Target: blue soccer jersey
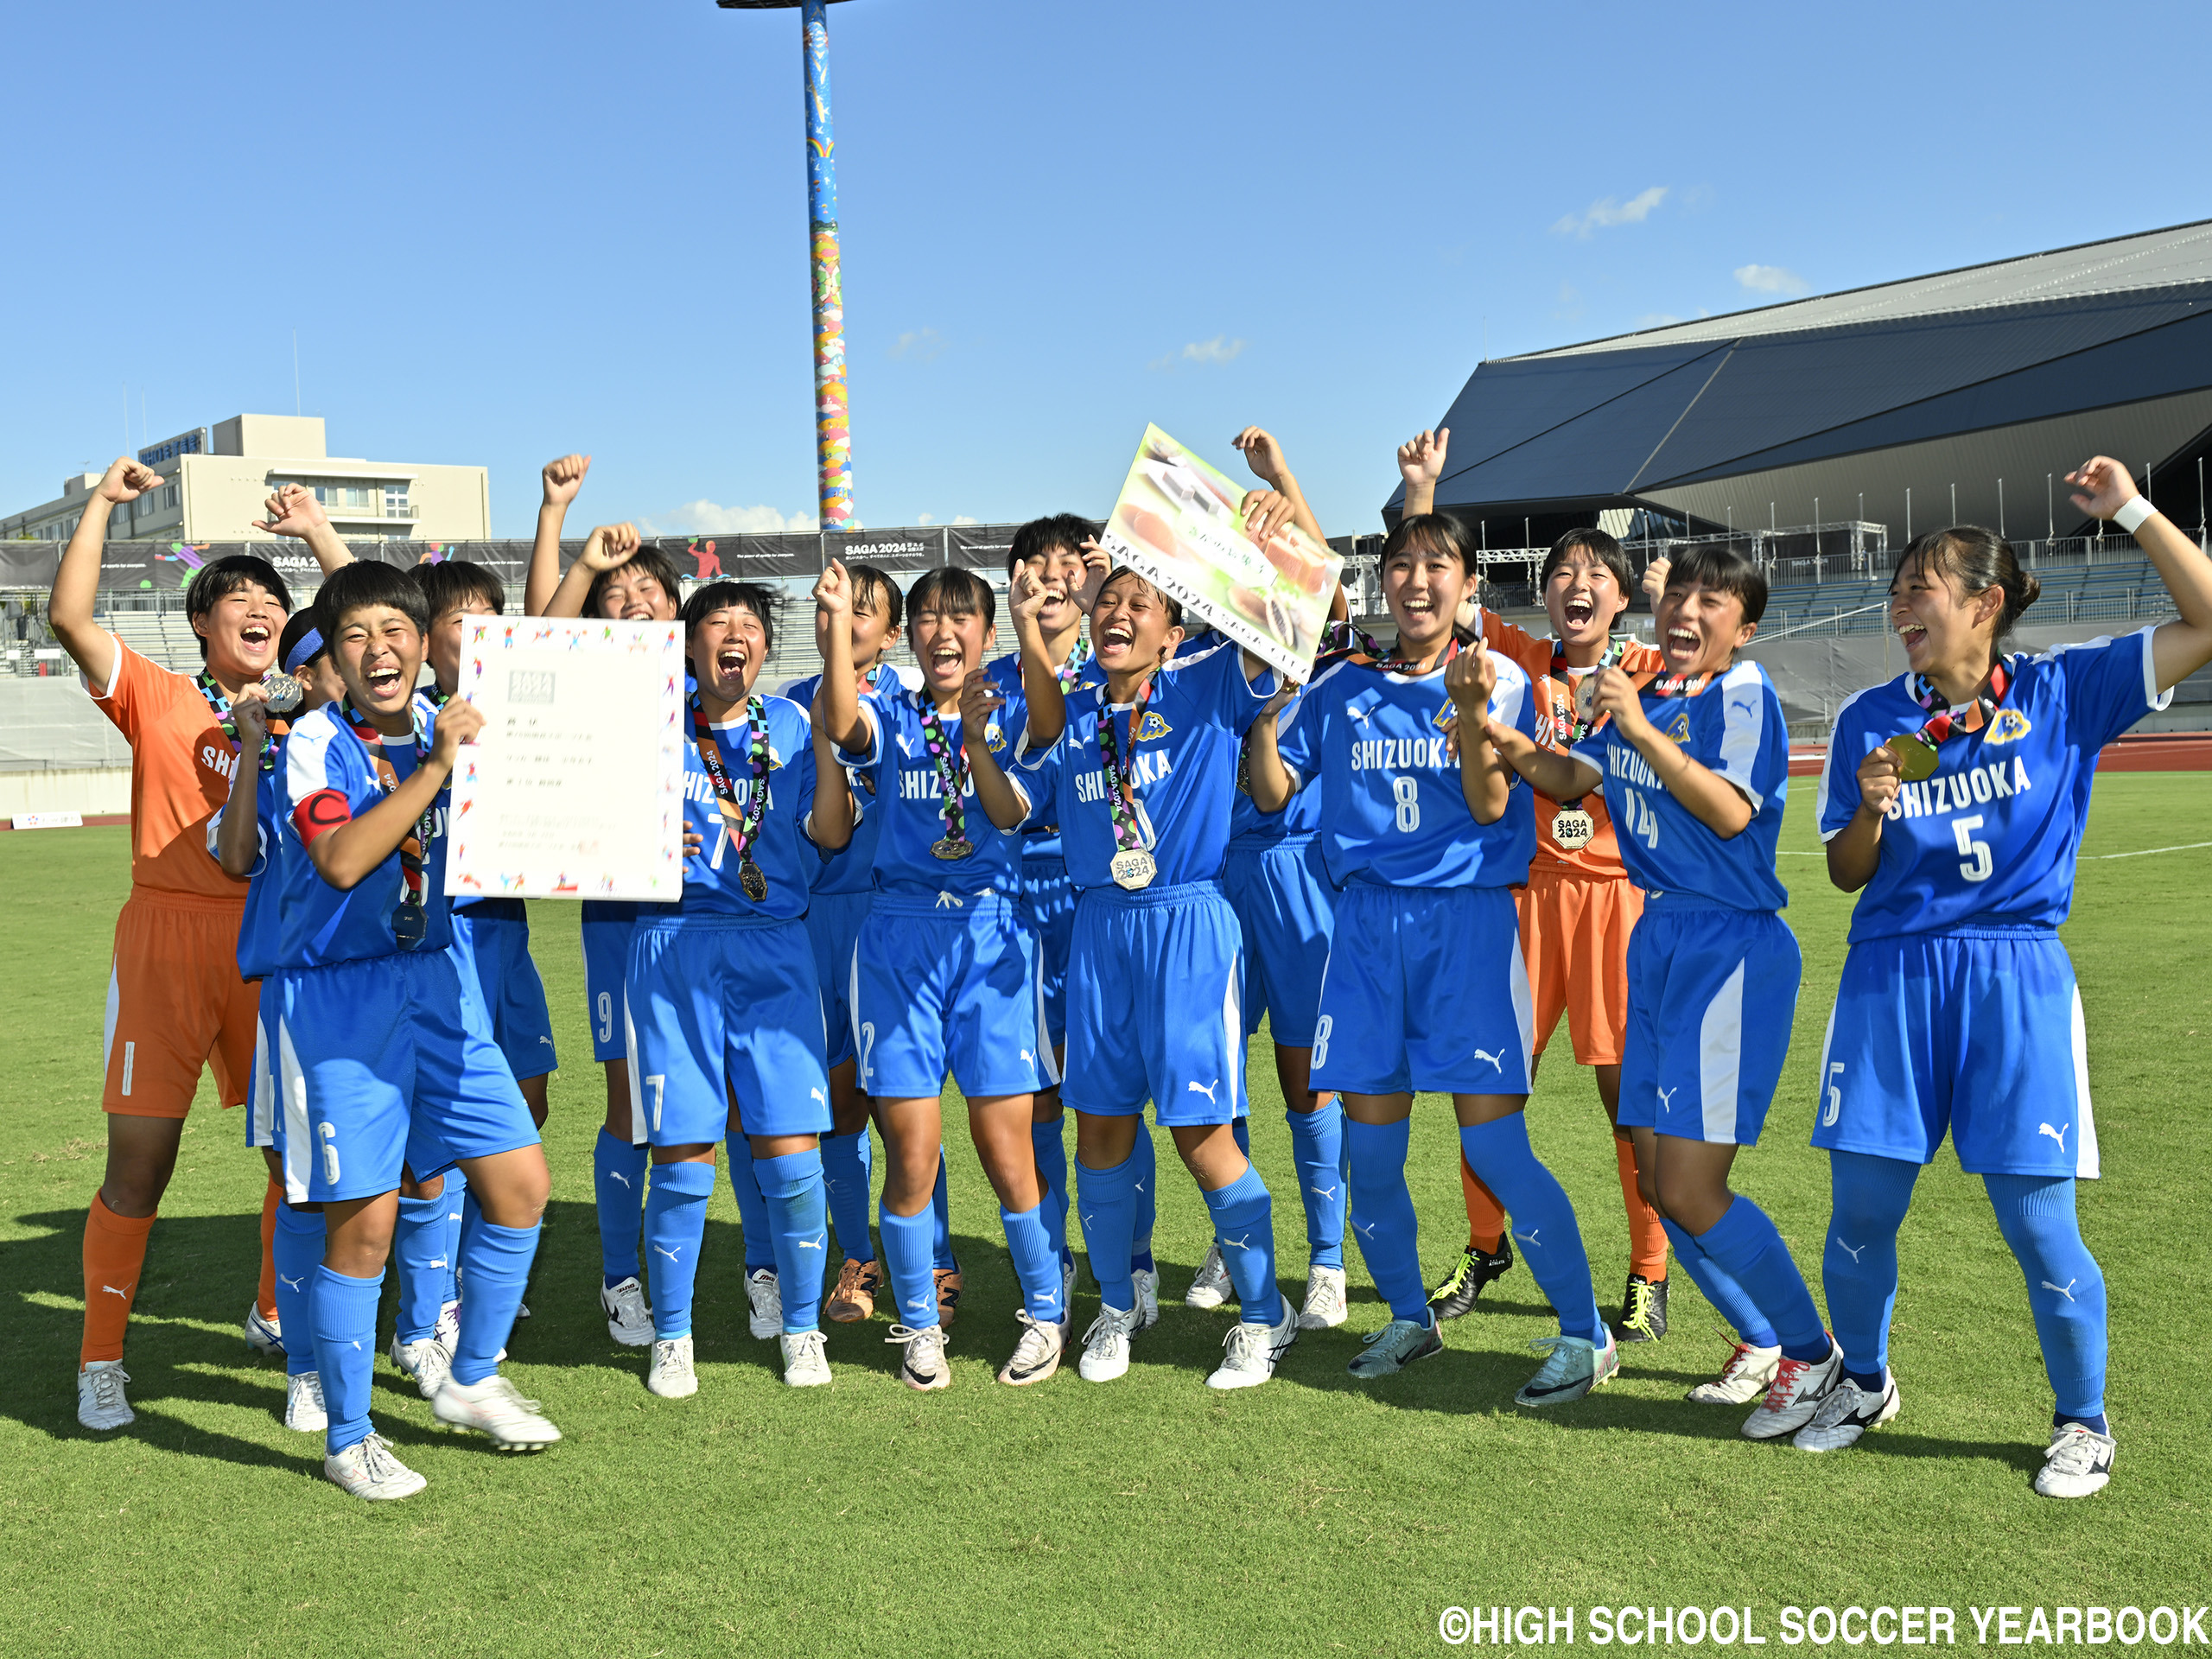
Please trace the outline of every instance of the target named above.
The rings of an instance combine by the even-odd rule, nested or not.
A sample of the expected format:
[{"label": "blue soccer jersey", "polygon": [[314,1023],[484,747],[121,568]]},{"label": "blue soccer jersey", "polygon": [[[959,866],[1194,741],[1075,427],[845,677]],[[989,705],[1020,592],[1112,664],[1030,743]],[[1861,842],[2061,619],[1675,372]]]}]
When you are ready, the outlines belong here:
[{"label": "blue soccer jersey", "polygon": [[1646,692],[1641,702],[1647,719],[1691,757],[1740,791],[1752,809],[1752,820],[1737,836],[1723,838],[1669,792],[1641,754],[1610,721],[1573,749],[1573,755],[1595,767],[1618,831],[1622,857],[1630,880],[1648,893],[1677,894],[1746,911],[1781,911],[1789,899],[1774,870],[1788,785],[1788,739],[1780,699],[1758,662],[1738,662],[1696,695],[1669,697]]},{"label": "blue soccer jersey", "polygon": [[[1991,925],[2056,927],[2068,915],[2099,750],[2171,697],[2158,691],[2150,627],[2131,634],[2007,659],[2010,684],[1989,722],[1974,733],[1955,732],[1940,745],[1935,775],[1902,786],[1885,815],[1877,869],[1858,899],[1848,937],[1853,940]],[[1868,753],[1890,738],[1917,732],[1928,719],[1907,674],[1852,696],[1838,713],[1821,788],[1821,830],[1825,841],[1848,825],[1862,802],[1857,769]]]},{"label": "blue soccer jersey", "polygon": [[[938,760],[929,753],[922,709],[928,693],[899,687],[861,699],[861,714],[869,733],[868,747],[860,753],[838,751],[838,758],[872,790],[872,811],[881,819],[874,859],[874,884],[879,891],[933,897],[953,885],[962,893],[1020,895],[1024,841],[1020,830],[1000,831],[977,801],[971,774],[963,794],[963,836],[975,850],[966,859],[939,860],[931,849],[950,836]],[[1025,715],[1019,700],[1010,700],[986,728],[985,741],[1026,800],[1034,787],[1007,763],[1012,759],[1007,731],[1019,730]],[[963,741],[963,723],[957,713],[940,723],[955,765]]]},{"label": "blue soccer jersey", "polygon": [[1248,683],[1239,647],[1217,635],[1211,644],[1176,659],[1154,675],[1133,733],[1129,707],[1107,704],[1104,684],[1082,688],[1068,695],[1065,730],[1050,750],[1020,758],[1020,772],[1038,780],[1030,789],[1039,813],[1058,818],[1070,877],[1078,890],[1111,886],[1110,863],[1117,850],[1109,804],[1110,790],[1098,740],[1102,719],[1114,717],[1136,802],[1138,830],[1157,863],[1156,883],[1169,887],[1219,877],[1229,839],[1243,738],[1274,687],[1272,672]]},{"label": "blue soccer jersey", "polygon": [[[702,760],[688,711],[685,724],[684,828],[701,837],[701,849],[685,858],[683,899],[671,905],[639,904],[639,920],[675,914],[792,919],[804,916],[822,859],[809,834],[817,773],[809,710],[783,696],[760,697],[767,738],[766,804],[751,856],[767,884],[766,895],[756,903],[741,887],[741,860],[733,844],[733,830],[722,815],[711,777]],[[753,790],[752,727],[746,703],[740,703],[728,721],[710,727],[741,823]]]},{"label": "blue soccer jersey", "polygon": [[[450,791],[441,789],[433,810],[432,833],[423,849],[423,938],[410,947],[402,945],[392,924],[406,888],[401,850],[396,847],[375,869],[349,890],[340,890],[323,880],[306,849],[314,839],[359,817],[382,800],[385,793],[368,747],[344,720],[339,703],[314,709],[293,726],[284,745],[276,817],[272,822],[287,842],[276,861],[281,883],[277,966],[304,969],[385,956],[444,951],[451,941],[448,906],[444,894],[445,832]],[[431,741],[436,712],[427,698],[414,700],[417,735],[380,738],[379,747],[398,782],[410,777]]]},{"label": "blue soccer jersey", "polygon": [[[875,811],[870,786],[849,766],[847,774],[855,796],[856,817],[852,836],[843,851],[825,855],[822,868],[812,885],[817,896],[866,894],[873,891],[873,868],[882,815]],[[899,671],[880,663],[871,677],[871,690],[889,690],[903,684],[912,689],[919,680],[911,671]],[[804,708],[811,709],[823,677],[819,673],[791,681],[780,692]]]},{"label": "blue soccer jersey", "polygon": [[[1287,841],[1310,838],[1319,831],[1321,823],[1322,791],[1302,791],[1294,795],[1282,812],[1262,813],[1253,802],[1248,791],[1240,788],[1232,807],[1231,848],[1239,851],[1258,851]],[[1288,728],[1304,702],[1304,690],[1278,715],[1278,730]]]},{"label": "blue soccer jersey", "polygon": [[[1026,707],[1026,695],[1020,671],[1020,657],[1018,652],[996,658],[985,665],[985,672],[1007,702],[1000,717],[1019,742],[1020,725],[1007,718],[1011,710]],[[1024,852],[1027,858],[1061,858],[1063,852],[1059,827],[1055,820],[1042,815],[1024,828]],[[1074,669],[1062,683],[1065,692],[1104,683],[1104,676],[1085,640],[1080,642],[1070,658]]]},{"label": "blue soccer jersey", "polygon": [[[1341,888],[1351,880],[1411,889],[1524,885],[1535,842],[1532,789],[1511,773],[1505,814],[1491,825],[1477,824],[1465,802],[1459,759],[1448,747],[1446,721],[1453,712],[1441,664],[1424,676],[1389,673],[1346,659],[1321,671],[1300,696],[1294,717],[1279,729],[1279,751],[1299,792],[1319,794],[1321,844],[1332,882]],[[1498,678],[1489,705],[1491,716],[1533,738],[1536,711],[1528,676],[1510,660],[1493,654]]]},{"label": "blue soccer jersey", "polygon": [[[248,981],[264,979],[278,966],[282,941],[282,878],[277,870],[274,855],[281,853],[284,838],[275,831],[280,826],[282,753],[279,746],[277,766],[256,769],[257,859],[251,872],[237,950],[240,976]],[[227,804],[207,822],[207,843],[209,855],[219,861],[218,836],[228,809]]]}]

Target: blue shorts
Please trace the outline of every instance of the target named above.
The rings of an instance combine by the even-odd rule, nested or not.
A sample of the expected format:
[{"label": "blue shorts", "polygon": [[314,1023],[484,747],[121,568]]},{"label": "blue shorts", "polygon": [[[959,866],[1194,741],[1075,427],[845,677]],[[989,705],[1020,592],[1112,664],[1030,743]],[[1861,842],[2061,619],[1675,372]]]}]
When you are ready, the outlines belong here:
[{"label": "blue shorts", "polygon": [[281,1120],[273,1064],[274,1046],[271,1024],[275,1008],[276,976],[272,974],[262,981],[259,1007],[257,1013],[256,1043],[245,1114],[245,1139],[248,1148],[281,1147]]},{"label": "blue shorts", "polygon": [[623,984],[636,918],[635,904],[587,901],[582,906],[581,932],[589,1023],[594,1059],[602,1062],[626,1060],[627,1052],[622,1026]]},{"label": "blue shorts", "polygon": [[480,992],[493,1036],[518,1081],[546,1075],[557,1068],[546,995],[529,947],[529,925],[520,900],[493,899],[452,912],[453,949],[465,965],[465,977]]},{"label": "blue shorts", "polygon": [[1076,913],[1076,892],[1069,880],[1064,857],[1054,855],[1025,857],[1022,866],[1022,898],[1030,927],[1037,944],[1038,964],[1043,987],[1049,1042],[1056,1047],[1065,1042],[1067,1024],[1066,977]]},{"label": "blue shorts", "polygon": [[930,897],[878,893],[849,963],[853,1036],[860,1058],[859,1084],[863,1092],[884,1100],[937,1097],[949,1071],[963,1094],[972,1098],[1033,1093],[1058,1082],[1032,938],[1014,899],[971,895],[955,910]]},{"label": "blue shorts", "polygon": [[1949,1130],[1962,1169],[1972,1173],[2096,1179],[2101,1165],[2088,1081],[2082,1003],[2069,958],[2059,938],[2046,931],[1986,929],[1871,939],[1849,947],[1821,1059],[1814,1147],[1927,1164]]},{"label": "blue shorts", "polygon": [[850,998],[854,952],[862,925],[875,895],[871,891],[855,893],[812,894],[804,922],[813,953],[826,1020],[827,1065],[832,1071],[855,1059]]},{"label": "blue shorts", "polygon": [[1325,875],[1317,837],[1306,836],[1247,848],[1232,844],[1225,860],[1223,886],[1241,921],[1247,972],[1245,1013],[1247,1035],[1258,1032],[1263,1015],[1270,1020],[1273,1040],[1281,1047],[1311,1047],[1332,942],[1336,893]]},{"label": "blue shorts", "polygon": [[1519,940],[1517,910],[1510,887],[1402,888],[1353,881],[1336,895],[1337,936],[1347,948],[1332,951],[1322,988],[1311,1059],[1312,1088],[1368,1095],[1428,1092],[1489,1095],[1527,1095],[1534,1003]]},{"label": "blue shorts", "polygon": [[1630,936],[1627,959],[1629,1001],[1618,1120],[1620,1128],[1645,1127],[1671,1137],[1715,1144],[1755,1145],[1772,1100],[1789,1042],[1802,964],[1796,938],[1777,912],[1743,910],[1655,894]]},{"label": "blue shorts", "polygon": [[430,950],[287,971],[264,983],[277,1002],[271,1029],[288,1202],[296,1204],[374,1197],[398,1187],[403,1166],[422,1180],[440,1173],[462,1159],[489,1156],[538,1143],[539,1137],[508,1067],[448,951]]},{"label": "blue shorts", "polygon": [[1241,928],[1217,881],[1151,887],[1134,893],[1112,887],[1084,891],[1077,905],[1067,978],[1068,1024],[1063,1100],[1080,1112],[1140,1116],[1147,1097],[1154,1101],[1155,1121],[1163,1126],[1219,1124],[1247,1116]]},{"label": "blue shorts", "polygon": [[696,917],[640,920],[632,937],[625,1007],[634,1143],[658,1146],[715,1144],[731,1133],[772,1136],[825,1134],[831,1128],[823,1007],[811,947],[802,921]]}]

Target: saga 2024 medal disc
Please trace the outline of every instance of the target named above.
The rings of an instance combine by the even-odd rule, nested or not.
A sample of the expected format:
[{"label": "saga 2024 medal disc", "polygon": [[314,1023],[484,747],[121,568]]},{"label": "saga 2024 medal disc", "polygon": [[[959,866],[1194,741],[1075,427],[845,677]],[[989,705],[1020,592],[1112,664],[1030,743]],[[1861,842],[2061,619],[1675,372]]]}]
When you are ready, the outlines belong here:
[{"label": "saga 2024 medal disc", "polygon": [[1896,757],[1900,777],[1906,782],[1918,782],[1931,777],[1937,769],[1939,757],[1936,749],[1915,734],[1902,734],[1887,740],[1884,746]]},{"label": "saga 2024 medal disc", "polygon": [[933,856],[940,861],[957,861],[969,858],[975,851],[974,844],[964,839],[948,838],[935,841],[931,849]]},{"label": "saga 2024 medal disc", "polygon": [[296,677],[274,671],[264,675],[261,683],[264,693],[264,702],[265,709],[272,715],[287,715],[296,710],[303,701],[303,689]]},{"label": "saga 2024 medal disc", "polygon": [[1551,826],[1554,841],[1565,851],[1576,851],[1587,845],[1595,835],[1594,819],[1587,810],[1579,807],[1562,807],[1554,816]]},{"label": "saga 2024 medal disc", "polygon": [[1126,890],[1141,890],[1149,886],[1158,874],[1156,861],[1149,852],[1141,849],[1130,849],[1116,853],[1109,862],[1109,872],[1115,882]]},{"label": "saga 2024 medal disc", "polygon": [[756,903],[765,900],[768,892],[768,881],[757,864],[748,858],[741,866],[739,873],[740,886],[747,899]]},{"label": "saga 2024 medal disc", "polygon": [[411,949],[422,943],[426,936],[426,916],[423,904],[409,899],[402,902],[393,913],[391,919],[395,940],[404,949]]}]

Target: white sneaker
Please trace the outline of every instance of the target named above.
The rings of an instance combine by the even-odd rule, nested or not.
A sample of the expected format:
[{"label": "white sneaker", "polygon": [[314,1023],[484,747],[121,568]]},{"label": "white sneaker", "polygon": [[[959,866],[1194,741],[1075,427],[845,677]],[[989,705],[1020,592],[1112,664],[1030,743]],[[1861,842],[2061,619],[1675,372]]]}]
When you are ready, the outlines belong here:
[{"label": "white sneaker", "polygon": [[818,1329],[806,1332],[781,1333],[780,1341],[785,1367],[785,1380],[788,1385],[798,1387],[823,1386],[831,1382],[831,1374],[826,1360],[825,1337]]},{"label": "white sneaker", "polygon": [[1272,1326],[1243,1320],[1231,1327],[1224,1340],[1225,1357],[1222,1365],[1206,1378],[1208,1387],[1218,1389],[1233,1389],[1256,1387],[1269,1380],[1282,1353],[1295,1341],[1300,1327],[1300,1318],[1286,1299],[1279,1297],[1281,1320]]},{"label": "white sneaker", "polygon": [[1685,1397],[1693,1403],[1736,1405],[1747,1403],[1764,1394],[1773,1381],[1782,1356],[1778,1346],[1761,1347],[1738,1342],[1716,1379],[1691,1389]]},{"label": "white sneaker", "polygon": [[457,1351],[460,1303],[456,1300],[444,1303],[433,1328],[432,1336],[451,1353]]},{"label": "white sneaker", "polygon": [[135,1414],[128,1403],[123,1385],[130,1381],[119,1361],[86,1362],[78,1372],[78,1417],[82,1427],[97,1431],[107,1431],[127,1426],[135,1421]]},{"label": "white sneaker", "polygon": [[1024,1328],[1014,1354],[998,1374],[998,1382],[1013,1386],[1027,1386],[1045,1381],[1056,1372],[1061,1363],[1065,1322],[1042,1322],[1024,1310],[1017,1312],[1016,1319]]},{"label": "white sneaker", "polygon": [[899,1380],[905,1386],[918,1391],[933,1391],[949,1387],[950,1380],[944,1330],[939,1325],[918,1329],[894,1322],[886,1339],[888,1344],[903,1346],[904,1353]]},{"label": "white sneaker", "polygon": [[1101,1313],[1085,1334],[1084,1351],[1078,1362],[1078,1374],[1085,1382],[1102,1382],[1116,1379],[1126,1374],[1129,1364],[1130,1337],[1137,1328],[1138,1313],[1134,1308],[1125,1311],[1102,1305]]},{"label": "white sneaker", "polygon": [[751,1335],[757,1339],[770,1339],[781,1336],[783,1319],[779,1286],[775,1268],[766,1268],[747,1274],[745,1285],[750,1306],[749,1327]]},{"label": "white sneaker", "polygon": [[1063,1262],[1062,1270],[1063,1291],[1063,1308],[1071,1307],[1077,1276],[1077,1270],[1074,1259],[1071,1257]]},{"label": "white sneaker", "polygon": [[425,1399],[434,1398],[450,1373],[453,1354],[433,1337],[403,1344],[396,1332],[387,1351],[393,1364],[414,1381]]},{"label": "white sneaker", "polygon": [[283,1357],[285,1353],[282,1337],[281,1320],[276,1315],[263,1316],[257,1303],[250,1307],[243,1325],[243,1335],[247,1344],[264,1355]]},{"label": "white sneaker", "polygon": [[600,1301],[611,1338],[620,1344],[642,1347],[655,1343],[654,1330],[639,1281],[633,1275],[600,1291]]},{"label": "white sneaker", "polygon": [[560,1440],[561,1432],[541,1414],[539,1402],[522,1397],[512,1382],[495,1371],[475,1384],[466,1384],[449,1376],[431,1400],[433,1416],[448,1427],[483,1433],[501,1451],[537,1451]]},{"label": "white sneaker", "polygon": [[1793,1445],[1799,1449],[1816,1452],[1846,1448],[1854,1444],[1867,1429],[1887,1422],[1897,1415],[1902,1401],[1892,1374],[1885,1369],[1882,1389],[1877,1393],[1863,1389],[1847,1375],[1821,1404],[1810,1422],[1794,1435]]},{"label": "white sneaker", "polygon": [[288,1376],[286,1404],[283,1416],[284,1427],[298,1432],[323,1433],[327,1428],[327,1417],[319,1372]]},{"label": "white sneaker", "polygon": [[677,1338],[652,1340],[651,1362],[645,1383],[650,1392],[665,1398],[682,1398],[695,1395],[698,1387],[694,1362],[693,1338],[688,1333]]},{"label": "white sneaker", "polygon": [[1298,1317],[1298,1327],[1306,1330],[1328,1329],[1345,1323],[1348,1314],[1345,1271],[1342,1268],[1311,1267],[1304,1306]]},{"label": "white sneaker", "polygon": [[2107,1485],[2116,1452],[2116,1440],[2110,1433],[2100,1434],[2076,1422],[2054,1427],[2044,1466],[2036,1475],[2032,1487],[2038,1495],[2057,1498],[2072,1498],[2089,1496]]},{"label": "white sneaker", "polygon": [[1777,1439],[1807,1426],[1842,1379],[1842,1351],[1832,1340],[1829,1353],[1822,1361],[1810,1363],[1782,1358],[1764,1401],[1742,1424],[1741,1433],[1758,1441]]},{"label": "white sneaker", "polygon": [[1233,1284],[1224,1263],[1218,1243],[1211,1245],[1184,1299],[1186,1306],[1195,1308],[1210,1310],[1222,1306],[1233,1294]]},{"label": "white sneaker", "polygon": [[325,1458],[325,1476],[352,1496],[372,1501],[402,1499],[423,1490],[428,1484],[424,1477],[401,1463],[381,1436],[372,1433],[363,1440]]},{"label": "white sneaker", "polygon": [[1132,1269],[1131,1276],[1135,1295],[1135,1311],[1139,1317],[1137,1331],[1148,1330],[1157,1325],[1160,1319],[1159,1274],[1156,1269]]}]

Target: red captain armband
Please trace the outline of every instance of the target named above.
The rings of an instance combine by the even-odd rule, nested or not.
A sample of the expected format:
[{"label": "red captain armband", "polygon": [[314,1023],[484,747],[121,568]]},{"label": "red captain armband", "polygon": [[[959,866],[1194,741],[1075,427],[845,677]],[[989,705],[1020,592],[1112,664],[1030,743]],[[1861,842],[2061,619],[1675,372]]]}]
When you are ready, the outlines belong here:
[{"label": "red captain armband", "polygon": [[350,804],[343,791],[326,787],[311,794],[299,803],[293,812],[293,824],[302,845],[309,844],[321,835],[353,821]]}]

